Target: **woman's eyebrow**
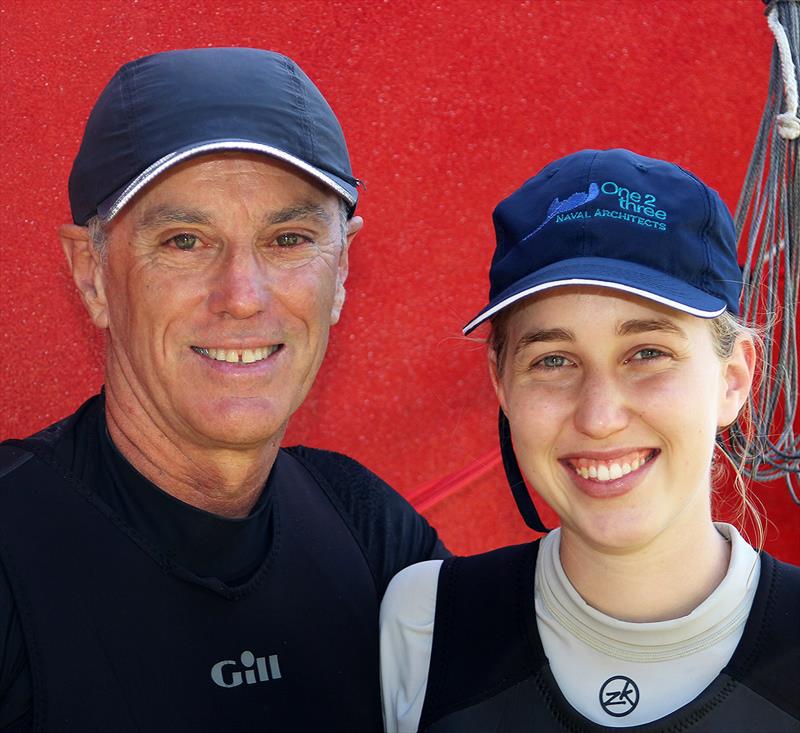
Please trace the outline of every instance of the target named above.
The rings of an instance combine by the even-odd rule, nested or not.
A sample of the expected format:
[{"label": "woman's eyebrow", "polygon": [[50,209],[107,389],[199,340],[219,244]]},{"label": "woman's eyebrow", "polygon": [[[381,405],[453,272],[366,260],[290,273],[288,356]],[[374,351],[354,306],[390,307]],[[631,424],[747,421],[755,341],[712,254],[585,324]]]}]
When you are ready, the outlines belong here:
[{"label": "woman's eyebrow", "polygon": [[658,331],[675,334],[685,339],[688,338],[686,332],[671,320],[667,319],[655,318],[657,319],[633,319],[622,322],[617,328],[618,335],[623,336]]},{"label": "woman's eyebrow", "polygon": [[554,328],[550,329],[539,329],[528,332],[521,337],[517,343],[514,350],[515,355],[528,346],[535,343],[561,341],[574,341],[574,335],[571,331],[561,328]]}]

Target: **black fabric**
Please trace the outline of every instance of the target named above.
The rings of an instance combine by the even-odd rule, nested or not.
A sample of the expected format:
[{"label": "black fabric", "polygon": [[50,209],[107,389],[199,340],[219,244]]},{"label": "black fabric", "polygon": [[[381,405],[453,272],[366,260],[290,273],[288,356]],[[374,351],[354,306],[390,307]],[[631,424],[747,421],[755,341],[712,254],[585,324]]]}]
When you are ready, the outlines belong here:
[{"label": "black fabric", "polygon": [[[18,613],[9,589],[9,584],[2,564],[0,561],[0,645],[0,705],[0,730],[6,730],[7,726],[19,720],[30,707],[32,692],[28,661]],[[19,730],[27,730],[23,726]]]},{"label": "black fabric", "polygon": [[800,567],[779,562],[767,554],[761,553],[761,575],[758,594],[751,610],[745,634],[725,671],[758,694],[800,718],[800,601]]},{"label": "black fabric", "polygon": [[544,662],[544,653],[536,633],[531,634],[528,627],[531,619],[535,620],[532,590],[539,542],[500,549],[468,558],[451,558],[444,561],[439,574],[433,639],[427,691],[420,722],[420,729],[450,712],[487,698],[536,672]]},{"label": "black fabric", "polygon": [[[443,563],[438,582],[435,625],[428,684],[419,729],[427,733],[560,733],[565,732],[610,733],[621,730],[591,722],[572,708],[558,688],[543,650],[536,625],[533,592],[538,542],[499,550],[469,558],[450,558]],[[800,667],[800,570],[762,553],[759,585],[742,638],[728,665],[710,686],[693,701],[660,720],[623,729],[632,733],[667,733],[683,731],[694,733],[798,733],[800,729],[800,697],[797,693],[797,672]]]},{"label": "black fabric", "polygon": [[[102,400],[95,398],[69,418],[26,441],[1,446],[0,493],[0,633],[0,675],[0,727],[4,730],[146,731],[331,730],[379,730],[376,609],[390,576],[409,563],[448,554],[425,521],[383,482],[354,461],[335,453],[299,448],[281,450],[261,498],[246,520],[225,520],[187,506],[161,491],[133,470],[106,437]],[[215,662],[231,660],[224,674],[248,671],[239,655],[251,650],[267,671],[274,655],[282,677],[227,689],[214,684],[209,672]],[[226,561],[220,563],[208,546],[221,549]],[[25,463],[21,445],[36,456]],[[30,713],[32,671],[34,706]],[[191,550],[207,537],[208,545]],[[18,633],[21,617],[25,638]]]},{"label": "black fabric", "polygon": [[443,559],[450,556],[450,552],[446,549],[430,526],[401,495],[391,489],[377,476],[352,459],[339,453],[297,446],[288,449],[291,454],[303,462],[314,474],[322,487],[329,487],[329,496],[363,548],[373,574],[378,594],[381,599],[390,580],[402,569],[423,559]]}]

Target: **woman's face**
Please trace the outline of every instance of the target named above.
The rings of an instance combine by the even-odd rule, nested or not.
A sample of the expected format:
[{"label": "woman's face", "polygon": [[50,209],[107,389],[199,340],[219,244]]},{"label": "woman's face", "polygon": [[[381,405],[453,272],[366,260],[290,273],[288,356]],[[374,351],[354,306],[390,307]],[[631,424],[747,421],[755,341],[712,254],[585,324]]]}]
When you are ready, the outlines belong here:
[{"label": "woman's face", "polygon": [[710,467],[717,429],[734,421],[751,385],[753,354],[750,341],[739,341],[730,359],[722,360],[716,355],[709,322],[637,297],[603,288],[559,288],[532,298],[510,316],[501,372],[497,371],[497,359],[490,353],[495,390],[510,423],[515,452],[524,476],[560,516],[565,540],[572,533],[590,546],[615,551],[635,550],[644,547],[666,532],[677,542],[710,519]]}]

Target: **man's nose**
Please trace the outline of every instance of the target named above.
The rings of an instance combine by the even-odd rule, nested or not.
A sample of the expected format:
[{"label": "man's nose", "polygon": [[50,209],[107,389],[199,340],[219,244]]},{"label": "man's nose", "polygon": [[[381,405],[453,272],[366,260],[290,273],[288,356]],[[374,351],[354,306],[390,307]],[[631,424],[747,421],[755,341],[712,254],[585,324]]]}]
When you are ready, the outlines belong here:
[{"label": "man's nose", "polygon": [[212,312],[238,319],[248,318],[264,310],[267,296],[269,275],[265,270],[264,263],[259,261],[257,254],[250,248],[241,247],[227,252],[218,265],[213,275],[209,301]]},{"label": "man's nose", "polygon": [[578,431],[595,439],[603,439],[625,428],[630,421],[630,411],[624,386],[610,374],[591,372],[585,375],[579,392],[574,415],[574,424]]}]

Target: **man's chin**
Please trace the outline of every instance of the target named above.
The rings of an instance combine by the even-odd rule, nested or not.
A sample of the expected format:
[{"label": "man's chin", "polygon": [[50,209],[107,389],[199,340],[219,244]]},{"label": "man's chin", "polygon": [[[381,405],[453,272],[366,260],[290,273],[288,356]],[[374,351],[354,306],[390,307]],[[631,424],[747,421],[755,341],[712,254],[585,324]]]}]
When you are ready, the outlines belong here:
[{"label": "man's chin", "polygon": [[189,422],[199,444],[234,449],[249,449],[280,442],[285,431],[289,415],[289,411],[261,398],[228,398],[194,411]]}]

